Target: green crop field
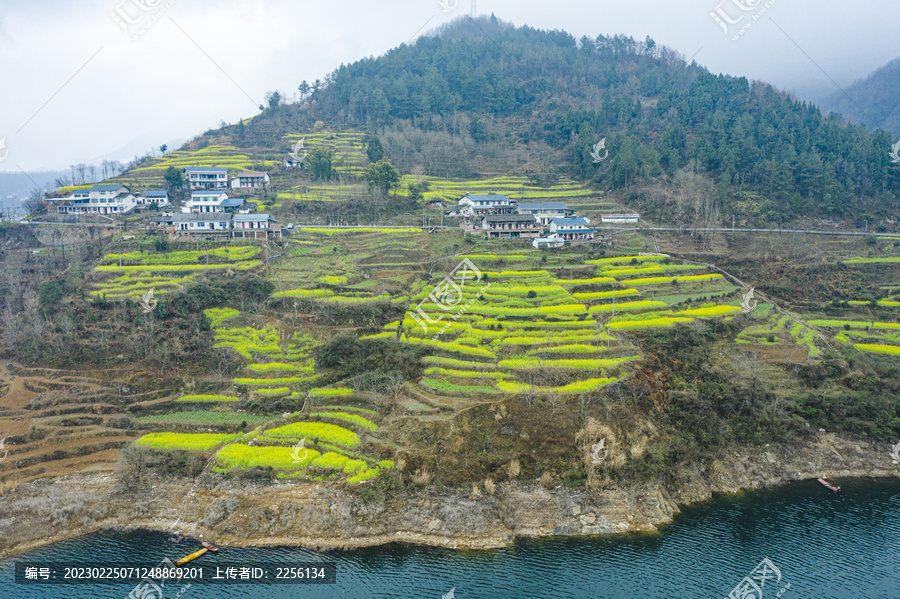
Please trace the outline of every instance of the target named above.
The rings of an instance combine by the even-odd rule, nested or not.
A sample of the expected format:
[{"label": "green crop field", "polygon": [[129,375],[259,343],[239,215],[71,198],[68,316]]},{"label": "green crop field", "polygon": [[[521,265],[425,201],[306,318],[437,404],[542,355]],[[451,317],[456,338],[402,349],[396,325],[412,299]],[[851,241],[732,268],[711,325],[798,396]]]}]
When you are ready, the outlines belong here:
[{"label": "green crop field", "polygon": [[139,424],[171,423],[176,424],[213,425],[227,424],[232,425],[240,424],[244,422],[251,425],[269,420],[270,418],[241,413],[213,411],[191,411],[189,412],[177,412],[136,418],[135,422]]},{"label": "green crop field", "polygon": [[225,443],[229,443],[237,439],[241,435],[233,434],[191,434],[169,433],[150,433],[143,436],[135,442],[136,445],[155,449],[186,450],[207,451]]}]

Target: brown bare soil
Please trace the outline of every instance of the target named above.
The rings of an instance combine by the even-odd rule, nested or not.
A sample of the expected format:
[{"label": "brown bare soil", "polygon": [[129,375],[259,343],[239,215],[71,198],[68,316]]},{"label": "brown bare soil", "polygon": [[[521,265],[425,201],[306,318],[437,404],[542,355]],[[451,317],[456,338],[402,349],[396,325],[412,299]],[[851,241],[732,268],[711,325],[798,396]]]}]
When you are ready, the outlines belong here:
[{"label": "brown bare soil", "polygon": [[132,393],[127,374],[117,372],[115,380],[108,382],[94,376],[82,376],[70,371],[41,368],[28,368],[8,362],[0,362],[0,436],[4,443],[0,456],[0,494],[19,484],[41,478],[53,478],[83,472],[114,472],[119,461],[121,448],[132,442],[138,433],[123,427],[123,418],[127,417],[129,407],[143,407],[172,401],[174,396],[164,390],[154,390]]}]

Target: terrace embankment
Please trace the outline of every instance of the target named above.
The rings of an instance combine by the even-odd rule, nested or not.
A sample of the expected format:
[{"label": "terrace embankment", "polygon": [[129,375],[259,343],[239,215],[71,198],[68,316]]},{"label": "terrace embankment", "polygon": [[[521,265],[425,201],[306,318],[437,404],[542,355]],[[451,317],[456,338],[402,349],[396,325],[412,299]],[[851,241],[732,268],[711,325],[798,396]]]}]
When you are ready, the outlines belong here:
[{"label": "terrace embankment", "polygon": [[23,484],[0,500],[0,557],[6,557],[44,545],[103,529],[150,529],[210,538],[226,546],[306,546],[324,549],[349,548],[403,542],[460,549],[484,549],[505,546],[518,537],[569,536],[651,531],[671,521],[681,506],[710,499],[713,493],[732,493],[815,477],[883,477],[900,475],[900,468],[892,463],[888,447],[847,440],[831,434],[821,434],[809,443],[747,448],[704,466],[691,466],[673,474],[669,480],[634,484],[622,481],[593,492],[562,487],[547,490],[536,483],[514,482],[498,484],[494,493],[477,496],[429,490],[410,490],[393,494],[384,501],[367,502],[343,485],[304,483],[261,486],[229,481],[202,486],[191,479],[156,478],[138,494],[121,493],[116,477],[102,474],[79,474]]}]

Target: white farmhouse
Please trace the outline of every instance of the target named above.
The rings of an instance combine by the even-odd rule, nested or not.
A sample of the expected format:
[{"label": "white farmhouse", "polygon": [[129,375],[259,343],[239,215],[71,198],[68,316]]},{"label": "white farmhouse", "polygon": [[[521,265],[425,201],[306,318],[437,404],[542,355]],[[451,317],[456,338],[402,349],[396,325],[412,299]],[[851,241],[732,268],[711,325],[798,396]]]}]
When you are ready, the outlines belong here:
[{"label": "white farmhouse", "polygon": [[124,214],[129,212],[137,205],[136,200],[129,187],[119,184],[101,184],[92,186],[88,191],[80,190],[73,192],[72,196],[58,200],[59,205],[56,211],[60,214]]},{"label": "white farmhouse", "polygon": [[255,189],[256,188],[264,188],[269,182],[269,175],[265,172],[242,172],[232,179],[231,186],[232,189],[245,188]]},{"label": "white farmhouse", "polygon": [[566,240],[586,240],[593,239],[597,231],[590,226],[590,219],[585,217],[568,217],[554,219],[550,224],[550,229],[551,235]]},{"label": "white farmhouse", "polygon": [[221,167],[188,167],[184,169],[185,179],[189,185],[189,189],[228,189],[228,172],[227,168]]}]

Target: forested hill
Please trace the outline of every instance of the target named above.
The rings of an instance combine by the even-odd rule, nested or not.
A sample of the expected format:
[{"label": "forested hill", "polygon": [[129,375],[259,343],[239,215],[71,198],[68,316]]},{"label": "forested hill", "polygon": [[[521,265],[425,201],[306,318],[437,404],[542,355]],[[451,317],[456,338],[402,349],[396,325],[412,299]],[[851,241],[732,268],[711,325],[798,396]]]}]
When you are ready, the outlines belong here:
[{"label": "forested hill", "polygon": [[[497,155],[489,146],[549,146],[560,160],[549,168],[562,168],[605,189],[627,191],[624,197],[653,213],[655,195],[649,188],[677,178],[680,171],[703,176],[711,189],[717,215],[744,214],[768,221],[788,221],[803,216],[861,219],[896,215],[900,168],[890,162],[891,136],[824,115],[813,105],[796,101],[767,84],[734,77],[717,76],[649,39],[643,42],[620,36],[576,39],[565,32],[512,27],[492,17],[456,21],[410,45],[403,45],[378,58],[367,58],[339,68],[297,107],[292,119],[265,114],[254,125],[323,121],[366,128],[372,134],[400,128],[442,134],[460,149],[440,165],[442,175],[465,176],[477,171],[465,157],[472,154]],[[606,136],[609,158],[598,165],[591,159],[591,146]],[[437,158],[421,160],[426,171],[437,169]],[[469,148],[473,143],[488,148],[483,152]],[[460,117],[464,115],[465,131],[460,131]],[[277,107],[290,114],[292,107]]]},{"label": "forested hill", "polygon": [[872,128],[881,128],[900,137],[900,57],[877,70],[867,77],[854,83],[844,92],[836,92],[821,103],[824,110],[841,113],[854,122],[861,122]]}]

